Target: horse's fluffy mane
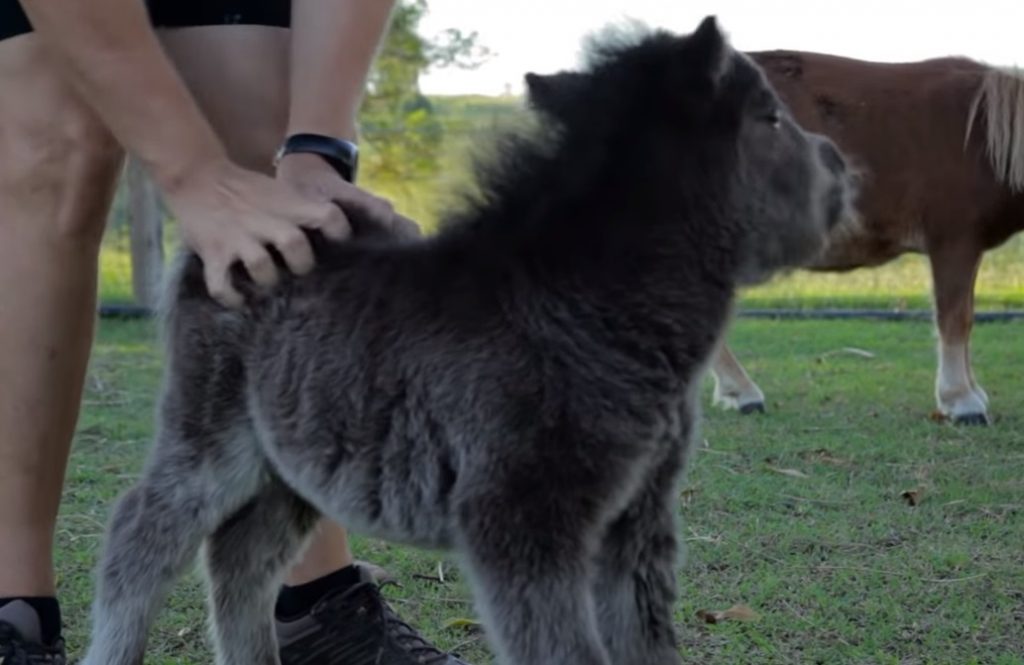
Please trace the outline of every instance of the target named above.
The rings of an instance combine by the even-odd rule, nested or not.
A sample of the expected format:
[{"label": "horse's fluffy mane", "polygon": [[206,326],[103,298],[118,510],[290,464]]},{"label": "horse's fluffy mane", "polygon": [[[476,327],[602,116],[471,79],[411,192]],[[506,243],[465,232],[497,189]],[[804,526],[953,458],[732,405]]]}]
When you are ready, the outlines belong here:
[{"label": "horse's fluffy mane", "polygon": [[972,128],[980,113],[985,121],[985,134],[986,152],[997,178],[1006,184],[1014,192],[1024,192],[1024,73],[1019,68],[993,67],[985,75],[972,101],[968,116],[965,143],[969,140]]},{"label": "horse's fluffy mane", "polygon": [[591,70],[600,66],[624,50],[637,45],[656,34],[660,31],[639,20],[628,20],[621,23],[608,25],[600,29],[592,31],[583,37],[579,65],[581,69]]},{"label": "horse's fluffy mane", "polygon": [[[554,119],[535,107],[527,97],[521,113],[492,127],[493,135],[471,147],[467,155],[472,175],[471,182],[448,194],[447,206],[439,223],[437,237],[441,239],[463,237],[466,232],[491,235],[503,241],[529,239],[550,220],[550,209],[563,203],[574,195],[592,188],[592,182],[612,161],[624,157],[612,153],[614,140],[635,131],[625,110],[629,100],[622,98],[604,98],[602,110],[580,108],[567,123],[564,118]],[[657,51],[670,34],[637,21],[592,32],[585,40],[576,74],[589,75],[631,50]],[[577,133],[601,137],[600,141],[585,143],[566,139],[567,124]],[[636,71],[637,80],[651,74],[644,71]],[[562,219],[562,225],[571,226],[574,221]],[[609,123],[608,118],[618,118],[620,123]],[[549,194],[554,188],[558,195]]]}]

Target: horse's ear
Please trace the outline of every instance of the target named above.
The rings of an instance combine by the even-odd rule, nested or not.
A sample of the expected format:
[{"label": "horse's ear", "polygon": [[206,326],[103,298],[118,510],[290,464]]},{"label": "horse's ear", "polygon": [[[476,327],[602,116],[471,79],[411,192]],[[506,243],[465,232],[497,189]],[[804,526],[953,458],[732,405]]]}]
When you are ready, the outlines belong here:
[{"label": "horse's ear", "polygon": [[713,88],[717,87],[718,83],[724,74],[729,60],[729,47],[726,39],[719,27],[716,17],[712,15],[706,17],[687,41],[688,50],[692,57],[691,63],[700,70],[703,75]]},{"label": "horse's ear", "polygon": [[533,107],[545,112],[558,116],[567,111],[572,104],[573,100],[577,99],[582,89],[584,76],[575,72],[562,72],[550,75],[542,75],[531,72],[525,75],[525,81],[528,93],[528,100]]}]

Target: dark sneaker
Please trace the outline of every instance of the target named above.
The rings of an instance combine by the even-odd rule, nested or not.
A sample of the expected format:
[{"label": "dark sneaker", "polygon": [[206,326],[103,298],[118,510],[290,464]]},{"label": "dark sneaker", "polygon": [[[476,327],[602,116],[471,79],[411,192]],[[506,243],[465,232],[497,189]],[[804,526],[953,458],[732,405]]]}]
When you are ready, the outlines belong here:
[{"label": "dark sneaker", "polygon": [[52,645],[41,644],[41,631],[39,617],[31,606],[21,600],[14,600],[0,608],[0,665],[66,665],[67,662],[63,640],[59,639]]},{"label": "dark sneaker", "polygon": [[361,582],[344,590],[325,596],[308,614],[289,620],[277,620],[277,631],[282,665],[467,665],[463,661],[436,648],[398,617],[382,597],[378,586],[365,569],[360,568]]}]

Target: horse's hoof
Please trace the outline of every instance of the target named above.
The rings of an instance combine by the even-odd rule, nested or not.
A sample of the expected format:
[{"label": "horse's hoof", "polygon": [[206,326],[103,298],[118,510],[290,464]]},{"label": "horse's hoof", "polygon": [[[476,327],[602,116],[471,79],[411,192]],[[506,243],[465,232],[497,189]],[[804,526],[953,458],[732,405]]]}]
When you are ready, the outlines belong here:
[{"label": "horse's hoof", "polygon": [[981,426],[988,426],[990,422],[987,415],[984,413],[970,413],[956,416],[953,419],[954,424],[958,425]]},{"label": "horse's hoof", "polygon": [[740,413],[746,415],[757,413],[765,414],[765,407],[763,402],[753,402],[744,405],[739,409]]}]

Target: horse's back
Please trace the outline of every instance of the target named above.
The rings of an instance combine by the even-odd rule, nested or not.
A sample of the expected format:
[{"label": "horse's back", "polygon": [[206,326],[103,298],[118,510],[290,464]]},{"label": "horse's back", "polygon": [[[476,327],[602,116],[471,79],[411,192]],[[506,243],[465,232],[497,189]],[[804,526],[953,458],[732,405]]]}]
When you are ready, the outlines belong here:
[{"label": "horse's back", "polygon": [[881,264],[907,251],[927,251],[928,246],[947,238],[959,243],[964,236],[986,247],[1001,241],[1020,226],[1003,212],[1010,200],[1009,188],[995,176],[987,155],[986,126],[977,119],[969,135],[968,126],[978,94],[992,68],[967,58],[949,57],[898,63],[873,62],[820,53],[780,50],[751,53],[797,120],[808,129],[830,136],[863,174],[863,189],[858,207],[862,218],[857,230],[837,240],[817,268],[838,269]]},{"label": "horse's back", "polygon": [[[988,68],[983,64],[964,58],[950,57],[903,63],[873,62],[826,54],[792,51],[767,51],[752,54],[799,122],[809,129],[835,136],[855,150],[875,152],[901,135],[925,137],[962,153],[965,120],[975,94]],[[917,157],[899,151],[908,158]]]}]

